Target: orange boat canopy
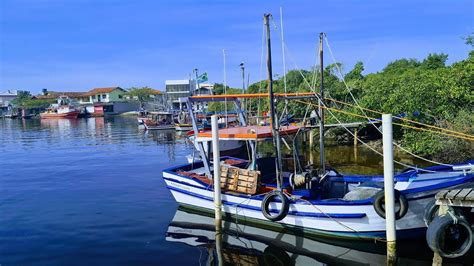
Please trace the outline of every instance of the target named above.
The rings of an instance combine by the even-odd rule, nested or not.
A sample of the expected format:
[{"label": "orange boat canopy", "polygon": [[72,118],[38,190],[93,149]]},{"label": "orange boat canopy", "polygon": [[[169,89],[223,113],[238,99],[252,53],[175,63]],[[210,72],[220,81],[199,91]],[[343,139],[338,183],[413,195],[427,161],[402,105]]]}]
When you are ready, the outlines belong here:
[{"label": "orange boat canopy", "polygon": [[[205,95],[193,96],[189,97],[190,100],[195,101],[216,101],[223,100],[228,99],[226,100],[249,98],[265,98],[269,97],[269,93],[255,93],[251,94],[235,94],[213,95]],[[317,94],[313,92],[299,92],[297,93],[274,93],[274,97],[278,98],[295,97],[317,97],[318,94]]]},{"label": "orange boat canopy", "polygon": [[[242,126],[238,127],[234,127],[219,129],[219,138],[227,140],[252,140],[268,138],[272,138],[272,133],[271,126]],[[291,126],[284,126],[280,127],[280,135],[283,136],[291,134],[295,134],[300,128],[300,126],[289,125]],[[211,138],[212,136],[211,131],[204,131],[198,133],[198,138]]]}]

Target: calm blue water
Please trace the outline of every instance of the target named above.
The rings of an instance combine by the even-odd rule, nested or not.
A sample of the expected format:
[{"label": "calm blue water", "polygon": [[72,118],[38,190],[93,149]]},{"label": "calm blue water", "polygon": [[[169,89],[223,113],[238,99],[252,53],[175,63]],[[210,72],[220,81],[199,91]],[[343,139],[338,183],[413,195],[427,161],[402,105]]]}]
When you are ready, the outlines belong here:
[{"label": "calm blue water", "polygon": [[166,241],[164,235],[177,207],[160,176],[163,168],[178,163],[183,163],[191,147],[175,136],[175,132],[158,132],[146,133],[138,128],[134,119],[118,118],[108,119],[93,118],[74,120],[0,120],[0,265],[103,265],[158,264],[169,261],[171,257],[178,258],[180,263],[187,264],[195,263],[199,252],[185,246],[176,249],[174,244]]},{"label": "calm blue water", "polygon": [[[0,265],[199,265],[215,261],[215,235],[212,220],[205,216],[180,210],[161,179],[161,172],[164,168],[186,162],[185,156],[191,153],[192,147],[174,132],[146,132],[138,128],[134,118],[115,117],[71,120],[0,120]],[[223,259],[230,264],[241,262],[264,265],[274,264],[276,258],[285,265],[303,265],[325,263],[332,265],[379,264],[385,260],[383,246],[354,244],[356,248],[335,246],[304,237],[291,238],[291,234],[285,234],[226,222],[223,242],[224,254]],[[407,256],[405,261],[430,265],[430,255],[423,241],[416,243],[417,254]],[[347,161],[338,163],[351,169],[355,162],[346,150]],[[359,163],[365,157],[361,154],[354,159]],[[333,150],[335,157],[341,158],[337,151]],[[379,165],[378,161],[370,164]]]}]

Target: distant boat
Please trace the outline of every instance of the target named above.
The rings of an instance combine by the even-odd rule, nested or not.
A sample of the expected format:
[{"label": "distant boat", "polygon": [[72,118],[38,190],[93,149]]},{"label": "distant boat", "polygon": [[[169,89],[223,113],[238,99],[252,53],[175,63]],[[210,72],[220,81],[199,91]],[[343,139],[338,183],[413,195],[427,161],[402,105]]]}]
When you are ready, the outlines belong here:
[{"label": "distant boat", "polygon": [[65,96],[61,96],[57,99],[57,103],[53,104],[51,104],[49,108],[44,112],[40,114],[41,119],[75,119],[79,116],[80,112],[80,110],[73,105],[71,100],[69,97]]},{"label": "distant boat", "polygon": [[3,116],[6,118],[14,119],[18,117],[18,115],[16,114],[7,114]]},{"label": "distant boat", "polygon": [[175,125],[174,125],[172,117],[172,113],[164,112],[150,112],[146,120],[142,120],[146,130],[162,130],[175,129]]},{"label": "distant boat", "polygon": [[143,125],[145,120],[151,120],[151,117],[149,116],[149,112],[145,110],[142,110],[138,112],[137,120],[139,125]]}]

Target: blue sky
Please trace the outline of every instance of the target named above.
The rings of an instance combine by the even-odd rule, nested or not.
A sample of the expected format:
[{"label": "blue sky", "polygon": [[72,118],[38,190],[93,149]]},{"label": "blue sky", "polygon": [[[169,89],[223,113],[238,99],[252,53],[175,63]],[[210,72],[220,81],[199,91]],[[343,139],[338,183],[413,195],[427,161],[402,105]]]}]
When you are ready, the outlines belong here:
[{"label": "blue sky", "polygon": [[[283,7],[285,37],[289,52],[286,57],[287,69],[308,68],[317,60],[315,51],[319,32],[326,32],[336,59],[344,64],[346,70],[350,70],[356,61],[364,61],[367,73],[379,71],[390,61],[403,57],[422,59],[430,52],[449,53],[449,63],[466,58],[469,49],[460,38],[474,31],[474,1],[347,1],[342,0],[322,1],[175,1],[75,0],[1,0],[0,5],[0,90],[13,89],[29,90],[36,93],[43,89],[68,91],[83,91],[96,87],[119,86],[126,88],[133,86],[148,86],[162,90],[166,79],[186,79],[194,68],[208,72],[209,82],[224,82],[222,48],[227,52],[227,81],[230,86],[240,87],[241,81],[239,62],[244,61],[252,83],[265,77],[261,75],[262,14],[268,12],[273,14],[275,23],[279,25],[279,6]],[[277,29],[272,28],[274,73],[282,75],[282,57]],[[332,64],[332,60],[328,55],[324,61]]]}]

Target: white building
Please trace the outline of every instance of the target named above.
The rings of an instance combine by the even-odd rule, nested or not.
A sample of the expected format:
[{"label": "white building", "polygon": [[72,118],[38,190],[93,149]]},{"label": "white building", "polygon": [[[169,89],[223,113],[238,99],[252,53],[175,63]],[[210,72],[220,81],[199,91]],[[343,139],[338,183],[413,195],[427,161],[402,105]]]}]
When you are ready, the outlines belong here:
[{"label": "white building", "polygon": [[0,107],[8,107],[10,104],[11,106],[11,101],[13,101],[17,96],[18,92],[15,90],[9,90],[5,92],[0,92]]},{"label": "white building", "polygon": [[166,88],[166,92],[169,106],[174,110],[179,110],[180,108],[180,98],[188,97],[192,95],[194,90],[196,86],[195,84],[195,80],[166,80],[165,82]]}]

